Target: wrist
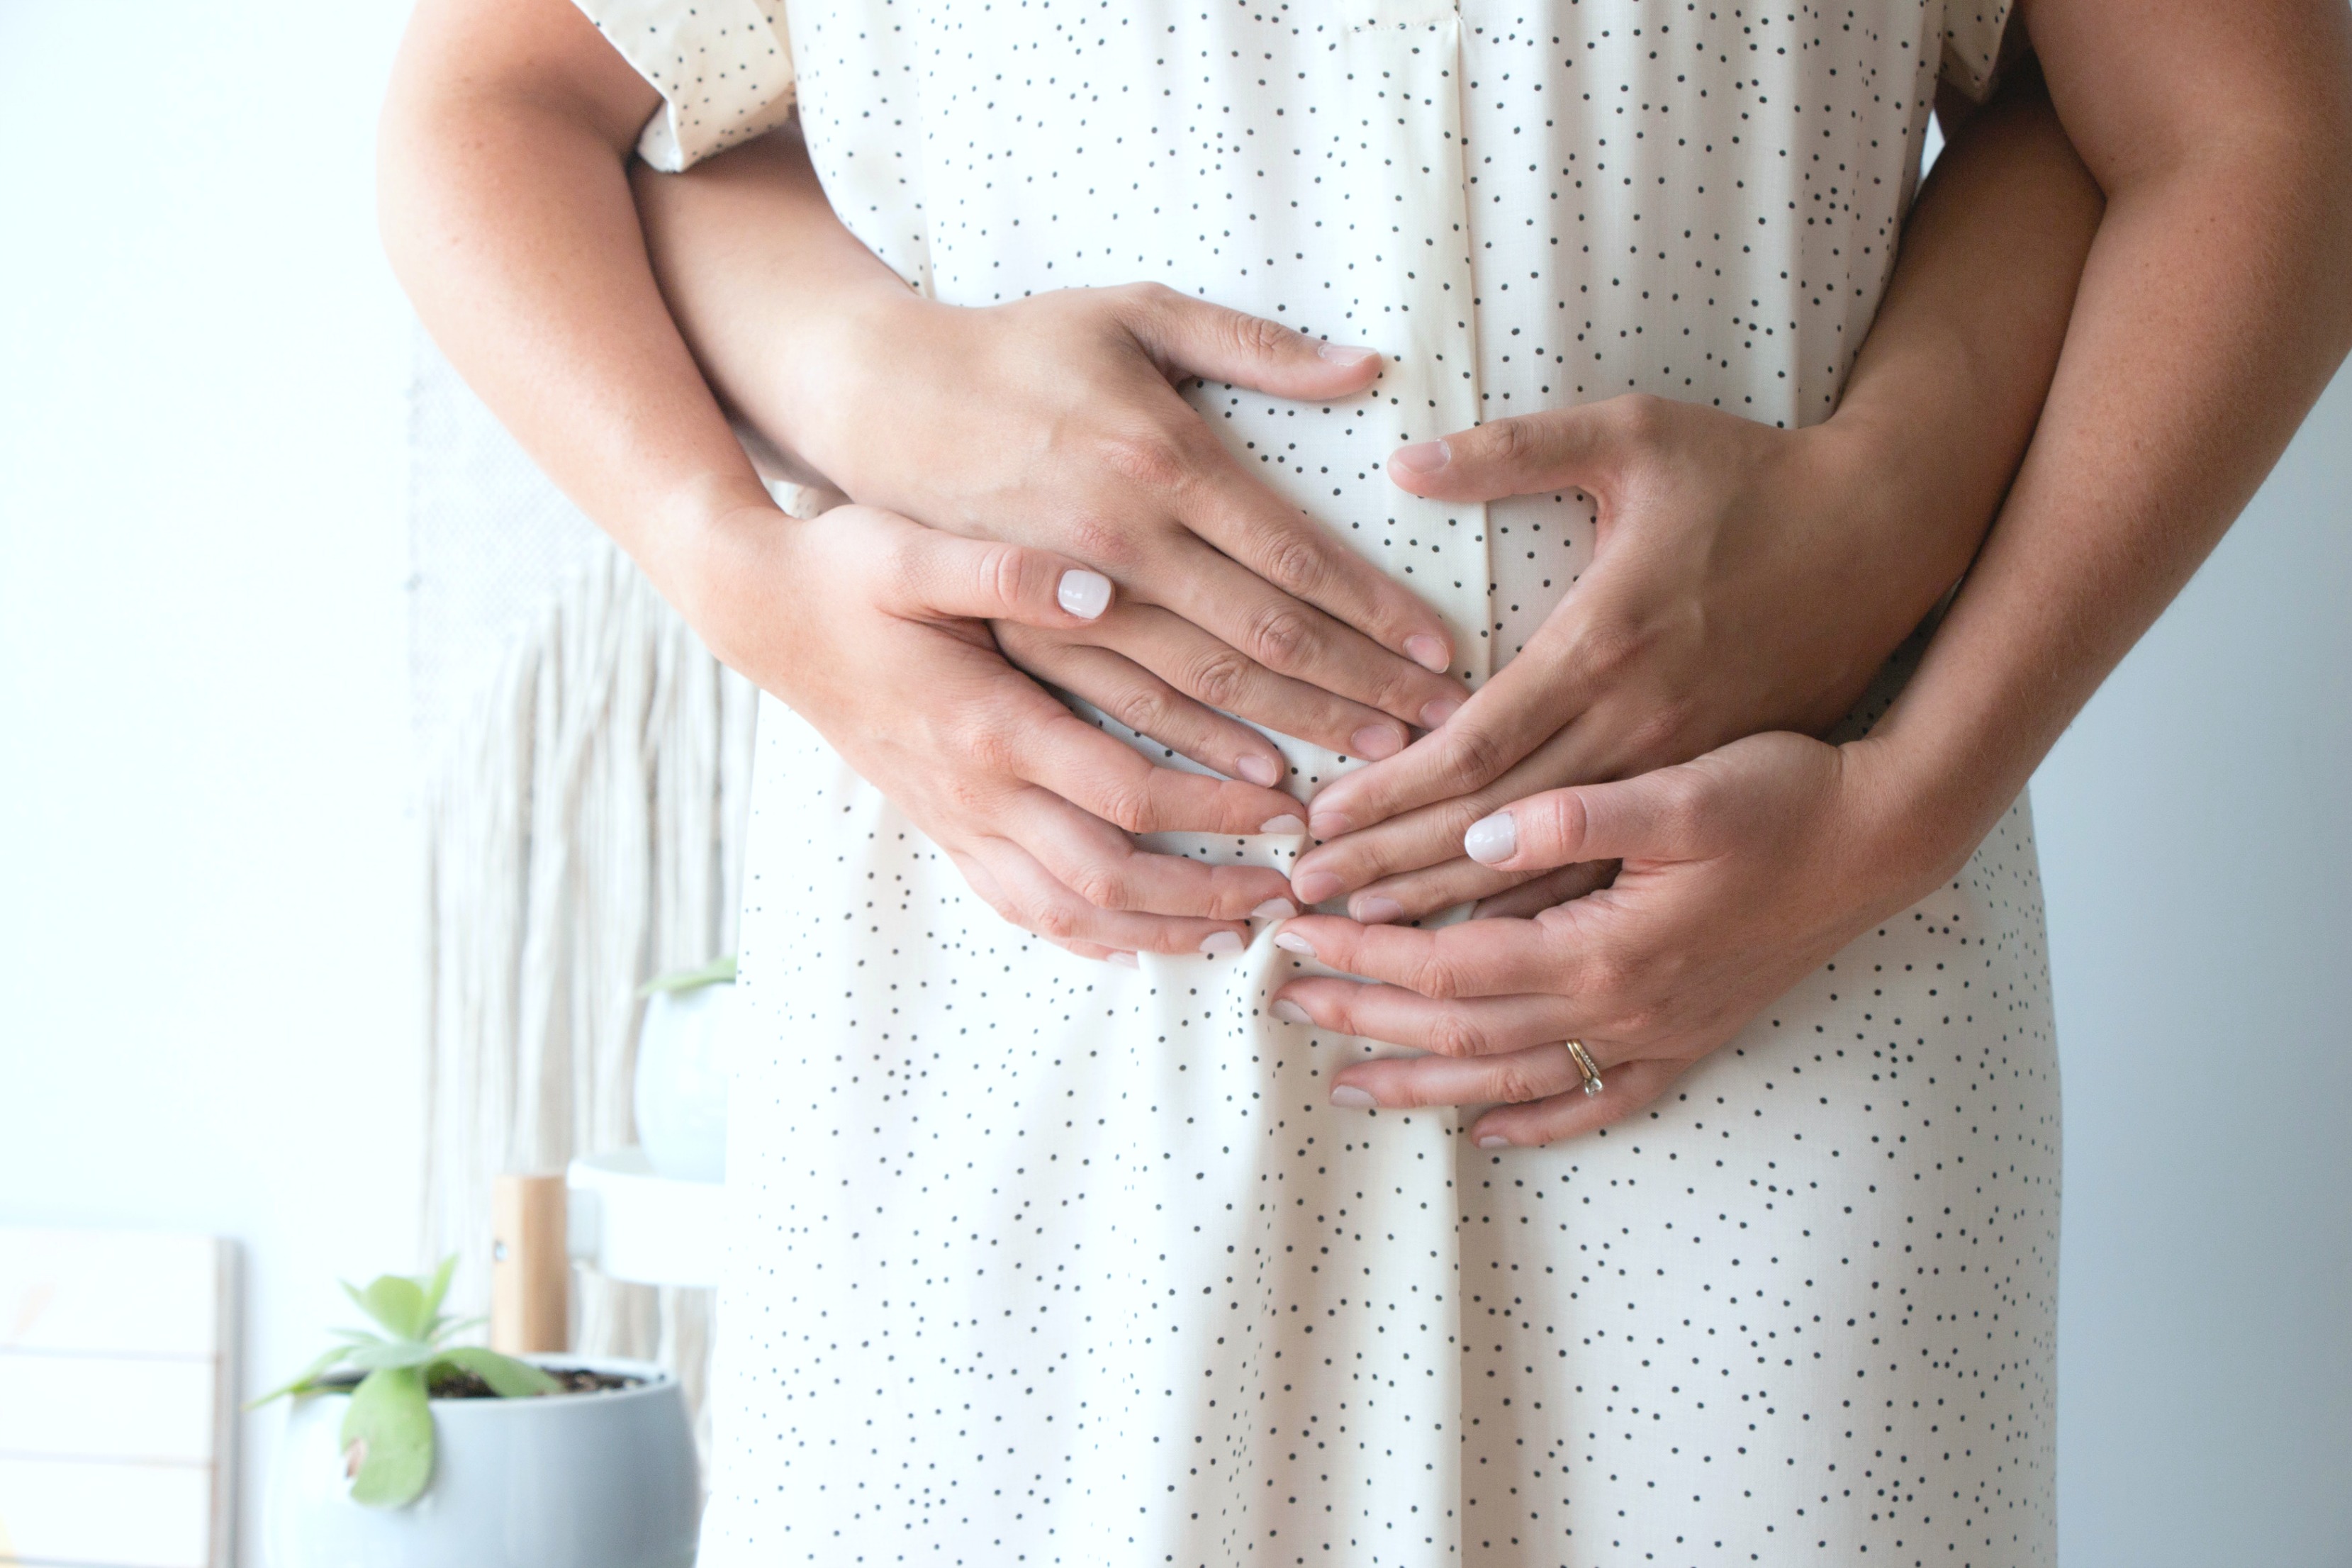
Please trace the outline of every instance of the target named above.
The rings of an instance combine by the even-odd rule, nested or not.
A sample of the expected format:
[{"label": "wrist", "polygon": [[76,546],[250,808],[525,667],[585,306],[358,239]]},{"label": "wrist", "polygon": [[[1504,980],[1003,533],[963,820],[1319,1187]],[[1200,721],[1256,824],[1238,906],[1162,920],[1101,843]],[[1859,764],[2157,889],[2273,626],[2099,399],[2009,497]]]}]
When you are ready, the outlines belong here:
[{"label": "wrist", "polygon": [[1906,908],[1950,880],[1968,861],[2023,785],[1981,762],[1939,754],[1922,735],[1883,724],[1869,735],[1840,746],[1841,759],[1856,805],[1851,816],[1858,858],[1883,893],[1889,912]]}]

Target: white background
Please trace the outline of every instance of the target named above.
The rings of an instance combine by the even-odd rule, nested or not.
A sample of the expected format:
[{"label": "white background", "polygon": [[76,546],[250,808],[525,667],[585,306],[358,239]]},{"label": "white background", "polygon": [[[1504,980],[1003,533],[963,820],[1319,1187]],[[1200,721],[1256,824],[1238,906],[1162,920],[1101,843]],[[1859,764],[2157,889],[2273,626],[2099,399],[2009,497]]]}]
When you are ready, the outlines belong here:
[{"label": "white background", "polygon": [[[416,858],[404,671],[404,402],[409,316],[376,248],[370,199],[373,116],[404,7],[394,0],[85,6],[0,0],[0,139],[11,151],[0,266],[0,1221],[189,1228],[236,1237],[247,1250],[248,1393],[289,1373],[346,1312],[332,1280],[414,1263],[421,1135]],[[2352,377],[2335,388],[2245,521],[2062,744],[2036,782],[2067,1102],[2061,1398],[2063,1538],[2069,1568],[2342,1565],[2352,1557]],[[278,1420],[247,1419],[247,1561],[257,1561],[253,1502]]]}]

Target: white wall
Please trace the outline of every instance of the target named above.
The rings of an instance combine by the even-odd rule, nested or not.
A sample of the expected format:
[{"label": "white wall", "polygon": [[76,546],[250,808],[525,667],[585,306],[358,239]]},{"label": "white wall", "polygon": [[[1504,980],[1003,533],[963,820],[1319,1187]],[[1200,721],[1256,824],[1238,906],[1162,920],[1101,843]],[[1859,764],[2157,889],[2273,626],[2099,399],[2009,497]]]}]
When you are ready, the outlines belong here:
[{"label": "white wall", "polygon": [[[394,0],[191,7],[134,0],[112,6],[0,5],[0,135],[14,152],[0,266],[0,1220],[199,1228],[240,1237],[249,1257],[248,1391],[293,1366],[343,1310],[331,1279],[412,1263],[421,1134],[404,637],[403,406],[407,315],[377,253],[368,205],[371,121],[404,5]],[[2240,531],[2062,745],[2037,784],[2069,1105],[2060,1482],[2069,1568],[2319,1567],[2352,1558],[2352,831],[2344,816],[2352,715],[2352,380],[2338,386]],[[275,1421],[247,1421],[248,1499]]]},{"label": "white wall", "polygon": [[[373,239],[369,175],[373,110],[404,6],[394,0],[246,0],[235,5],[10,4],[0,4],[0,143],[10,149],[0,244],[0,1221],[196,1229],[236,1237],[247,1250],[247,1390],[289,1374],[349,1312],[333,1280],[413,1267],[421,1129],[415,1020],[416,886],[407,802],[403,401],[408,318]],[[246,1420],[248,1500],[280,1413]]]},{"label": "white wall", "polygon": [[2352,371],[2341,374],[2264,489],[2198,578],[2089,707],[2035,780],[2066,1104],[2060,1391],[2063,1560],[2072,1568],[2338,1568],[2352,1562]]}]

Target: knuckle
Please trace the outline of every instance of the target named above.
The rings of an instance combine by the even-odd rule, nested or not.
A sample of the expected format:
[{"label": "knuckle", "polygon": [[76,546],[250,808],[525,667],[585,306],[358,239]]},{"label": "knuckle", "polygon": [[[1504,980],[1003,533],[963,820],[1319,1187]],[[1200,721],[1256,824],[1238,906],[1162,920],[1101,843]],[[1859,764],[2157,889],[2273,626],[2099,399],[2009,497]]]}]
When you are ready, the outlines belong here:
[{"label": "knuckle", "polygon": [[1655,700],[1633,724],[1628,737],[1638,759],[1652,762],[1669,759],[1672,753],[1687,750],[1675,744],[1689,733],[1697,715],[1697,703],[1685,693]]},{"label": "knuckle", "polygon": [[1029,911],[1029,918],[1022,922],[1040,935],[1058,941],[1075,939],[1082,934],[1087,925],[1080,910],[1074,905],[1058,900],[1041,901]]},{"label": "knuckle", "polygon": [[1261,575],[1283,589],[1295,595],[1310,595],[1323,586],[1328,574],[1325,553],[1313,542],[1296,531],[1285,531],[1265,542],[1260,555]]},{"label": "knuckle", "polygon": [[1609,400],[1605,406],[1608,417],[1616,434],[1625,440],[1637,444],[1654,438],[1660,431],[1665,416],[1665,401],[1651,394],[1629,393]]},{"label": "knuckle", "polygon": [[1092,861],[1073,870],[1065,883],[1076,896],[1087,904],[1098,909],[1126,909],[1131,893],[1128,879],[1117,867],[1104,861]]},{"label": "knuckle", "polygon": [[1251,357],[1261,357],[1277,353],[1290,345],[1294,336],[1288,330],[1265,318],[1237,312],[1228,312],[1224,318],[1224,329],[1234,349]]},{"label": "knuckle", "polygon": [[1119,479],[1145,489],[1171,492],[1182,489],[1190,472],[1189,456],[1182,444],[1166,430],[1148,426],[1113,432],[1103,437],[1098,448],[1104,465]]},{"label": "knuckle", "polygon": [[1255,618],[1249,629],[1251,649],[1260,663],[1277,669],[1293,668],[1314,641],[1314,622],[1302,607],[1283,603],[1261,611]]},{"label": "knuckle", "polygon": [[1252,661],[1236,650],[1223,645],[1197,655],[1185,670],[1187,688],[1210,706],[1230,710],[1240,706],[1250,681]]},{"label": "knuckle", "polygon": [[1446,1057],[1464,1058],[1486,1055],[1488,1049],[1488,1040],[1485,1031],[1466,1018],[1450,1015],[1441,1018],[1433,1028],[1428,1047],[1433,1053]]},{"label": "knuckle", "polygon": [[1065,546],[1068,553],[1097,565],[1118,567],[1127,565],[1133,556],[1134,542],[1128,527],[1100,513],[1089,512],[1071,519],[1065,526]]},{"label": "knuckle", "polygon": [[1522,1061],[1514,1060],[1496,1064],[1491,1086],[1494,1099],[1500,1103],[1524,1103],[1545,1098],[1549,1091],[1549,1086],[1539,1081],[1531,1065]]},{"label": "knuckle", "polygon": [[1456,965],[1444,958],[1429,958],[1421,961],[1413,967],[1409,979],[1410,988],[1431,999],[1454,1000],[1459,997],[1463,989],[1463,978]]},{"label": "knuckle", "polygon": [[1097,815],[1129,834],[1151,831],[1153,815],[1148,790],[1137,782],[1123,777],[1106,782],[1092,807]]},{"label": "knuckle", "polygon": [[1584,622],[1575,642],[1572,659],[1591,684],[1604,686],[1617,683],[1642,659],[1650,640],[1641,624],[1620,614],[1601,614]]},{"label": "knuckle", "polygon": [[1121,693],[1114,710],[1119,721],[1139,734],[1165,742],[1174,726],[1177,710],[1168,693],[1157,687],[1138,685]]},{"label": "knuckle", "polygon": [[1444,731],[1449,773],[1455,777],[1483,784],[1500,775],[1513,762],[1500,735],[1482,725],[1449,725]]}]

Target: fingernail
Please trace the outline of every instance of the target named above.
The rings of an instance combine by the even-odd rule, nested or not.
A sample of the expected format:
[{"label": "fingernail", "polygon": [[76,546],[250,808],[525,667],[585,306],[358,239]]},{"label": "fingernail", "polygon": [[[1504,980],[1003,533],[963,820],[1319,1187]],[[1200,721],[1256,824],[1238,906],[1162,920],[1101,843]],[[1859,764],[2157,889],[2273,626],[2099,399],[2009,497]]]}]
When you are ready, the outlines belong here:
[{"label": "fingernail", "polygon": [[1383,923],[1395,920],[1404,912],[1401,903],[1391,898],[1380,895],[1368,895],[1351,903],[1351,916],[1360,923],[1368,924]]},{"label": "fingernail", "polygon": [[1422,726],[1426,730],[1435,730],[1443,726],[1463,705],[1462,700],[1452,699],[1438,699],[1425,705],[1421,713]]},{"label": "fingernail", "polygon": [[1516,826],[1510,813],[1505,812],[1491,815],[1473,824],[1465,832],[1464,839],[1465,853],[1483,864],[1496,865],[1510,858],[1516,851]]},{"label": "fingernail", "polygon": [[1353,829],[1352,819],[1346,814],[1336,811],[1320,811],[1312,814],[1309,830],[1313,837],[1327,840],[1343,836]]},{"label": "fingernail", "polygon": [[1129,952],[1114,952],[1108,955],[1108,963],[1133,970],[1139,969],[1139,963],[1136,953]]},{"label": "fingernail", "polygon": [[1280,771],[1276,762],[1261,755],[1250,754],[1240,757],[1235,769],[1245,781],[1263,787],[1272,787],[1280,777]]},{"label": "fingernail", "polygon": [[1343,882],[1338,875],[1323,870],[1313,870],[1298,876],[1293,881],[1294,891],[1307,904],[1319,903],[1341,892]]},{"label": "fingernail", "polygon": [[1510,1147],[1509,1140],[1502,1135],[1490,1133],[1480,1137],[1476,1140],[1477,1147],[1486,1150],[1494,1150]]},{"label": "fingernail", "polygon": [[1413,473],[1430,473],[1445,467],[1451,460],[1450,448],[1444,440],[1436,440],[1412,444],[1399,448],[1393,453],[1391,461],[1396,466]]},{"label": "fingernail", "polygon": [[1368,1109],[1375,1107],[1378,1102],[1374,1096],[1360,1087],[1343,1084],[1334,1086],[1329,1094],[1329,1102],[1335,1106],[1347,1109]]},{"label": "fingernail", "polygon": [[1339,365],[1351,368],[1377,356],[1377,351],[1368,347],[1335,343],[1327,341],[1319,343],[1318,353],[1320,357]]},{"label": "fingernail", "polygon": [[1307,831],[1307,824],[1295,815],[1285,814],[1267,820],[1261,826],[1260,833],[1266,835],[1296,835]]},{"label": "fingernail", "polygon": [[1446,644],[1437,637],[1423,634],[1408,637],[1402,647],[1408,656],[1425,668],[1437,673],[1446,672],[1450,663],[1450,655]]},{"label": "fingernail", "polygon": [[1312,1022],[1310,1016],[1297,1004],[1286,998],[1278,998],[1271,1004],[1270,1010],[1274,1016],[1285,1022],[1297,1025],[1307,1025]]},{"label": "fingernail", "polygon": [[1276,920],[1292,918],[1299,912],[1297,907],[1288,899],[1276,897],[1265,900],[1253,910],[1252,919]]},{"label": "fingernail", "polygon": [[1350,741],[1356,755],[1376,761],[1394,754],[1402,748],[1402,742],[1394,731],[1386,726],[1369,725],[1354,732]]},{"label": "fingernail", "polygon": [[1112,588],[1111,581],[1102,574],[1084,569],[1074,569],[1065,573],[1059,581],[1057,601],[1066,611],[1083,619],[1091,620],[1101,616],[1110,602]]},{"label": "fingernail", "polygon": [[1276,946],[1288,952],[1314,956],[1314,950],[1309,942],[1303,937],[1284,930],[1274,938]]},{"label": "fingernail", "polygon": [[1238,933],[1228,931],[1218,931],[1202,939],[1198,951],[1204,956],[1228,956],[1241,952],[1244,944]]}]

